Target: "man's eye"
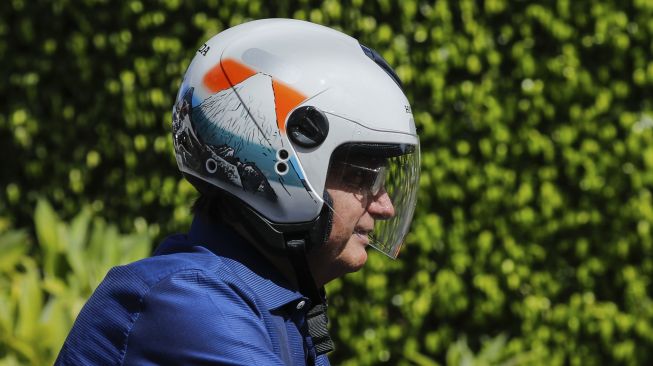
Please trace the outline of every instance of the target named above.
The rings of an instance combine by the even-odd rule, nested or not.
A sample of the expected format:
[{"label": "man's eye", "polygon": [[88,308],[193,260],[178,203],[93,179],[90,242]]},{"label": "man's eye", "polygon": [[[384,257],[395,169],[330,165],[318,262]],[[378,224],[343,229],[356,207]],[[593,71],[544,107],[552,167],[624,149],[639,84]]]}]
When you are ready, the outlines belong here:
[{"label": "man's eye", "polygon": [[343,176],[343,181],[349,185],[354,186],[358,188],[364,188],[370,185],[373,180],[372,174],[371,173],[361,169],[346,169],[346,170]]}]

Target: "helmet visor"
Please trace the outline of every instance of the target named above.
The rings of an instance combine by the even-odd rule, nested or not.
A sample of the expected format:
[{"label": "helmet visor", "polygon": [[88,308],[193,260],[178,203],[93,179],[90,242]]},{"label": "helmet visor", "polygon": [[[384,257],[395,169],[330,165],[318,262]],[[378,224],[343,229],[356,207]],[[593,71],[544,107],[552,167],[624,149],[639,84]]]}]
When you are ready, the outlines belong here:
[{"label": "helmet visor", "polygon": [[[403,145],[351,146],[340,148],[334,154],[329,171],[331,186],[340,187],[350,193],[355,207],[360,207],[361,211],[360,219],[363,223],[354,225],[354,230],[363,230],[370,245],[392,258],[397,257],[409,230],[414,212],[419,182],[420,162],[420,154],[419,145]],[[342,215],[335,208],[334,215]],[[351,235],[362,235],[354,231]],[[335,207],[343,207],[335,203]],[[346,220],[351,218],[340,217]]]}]

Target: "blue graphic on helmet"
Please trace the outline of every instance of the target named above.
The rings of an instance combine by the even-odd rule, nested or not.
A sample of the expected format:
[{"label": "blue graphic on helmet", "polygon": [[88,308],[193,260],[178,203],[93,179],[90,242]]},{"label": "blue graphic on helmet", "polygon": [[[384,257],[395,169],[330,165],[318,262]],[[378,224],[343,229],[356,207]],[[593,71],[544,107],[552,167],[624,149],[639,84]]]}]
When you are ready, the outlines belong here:
[{"label": "blue graphic on helmet", "polygon": [[[301,174],[296,161],[292,160],[290,174],[280,175],[276,173],[274,167],[277,162],[277,150],[284,145],[275,121],[274,106],[252,100],[243,100],[247,96],[237,92],[242,89],[240,85],[224,90],[210,96],[194,107],[194,90],[191,86],[177,102],[173,111],[173,133],[179,164],[205,180],[211,181],[218,180],[231,186],[240,187],[245,191],[259,195],[273,201],[277,201],[277,194],[270,184],[270,180],[274,180],[280,184],[286,194],[291,195],[286,186],[303,187],[310,191]],[[263,77],[258,82],[265,81]]]}]

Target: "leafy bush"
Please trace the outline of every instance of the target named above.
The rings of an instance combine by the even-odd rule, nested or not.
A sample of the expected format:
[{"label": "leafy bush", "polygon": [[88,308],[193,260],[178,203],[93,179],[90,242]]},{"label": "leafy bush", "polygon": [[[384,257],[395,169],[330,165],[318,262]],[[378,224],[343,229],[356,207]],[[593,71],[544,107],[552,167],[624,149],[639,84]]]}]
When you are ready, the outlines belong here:
[{"label": "leafy bush", "polygon": [[170,108],[183,71],[198,46],[211,34],[249,19],[276,16],[307,19],[344,30],[380,52],[398,71],[413,105],[423,148],[421,189],[414,227],[399,261],[391,262],[372,253],[365,270],[330,285],[332,328],[339,348],[332,356],[333,363],[355,365],[448,362],[448,349],[465,336],[470,350],[481,351],[484,337],[507,337],[496,362],[527,354],[529,364],[650,364],[653,360],[653,306],[651,302],[653,199],[653,65],[651,58],[653,4],[645,0],[544,1],[539,3],[498,0],[377,1],[293,0],[270,2],[234,0],[208,1],[200,5],[174,0],[142,2],[12,0],[0,3],[0,66],[8,76],[0,85],[0,95],[5,107],[0,117],[0,154],[6,158],[0,168],[0,226],[32,227],[32,209],[39,195],[46,195],[63,216],[72,217],[86,203],[127,232],[146,221],[157,237],[187,227],[193,190],[175,171],[169,135]]},{"label": "leafy bush", "polygon": [[69,223],[62,222],[46,201],[40,201],[36,209],[35,217],[36,231],[38,235],[38,254],[34,256],[28,255],[36,249],[30,246],[29,236],[24,230],[5,231],[0,234],[0,287],[9,291],[0,291],[0,365],[41,365],[52,364],[62,345],[64,340],[83,304],[111,267],[141,259],[150,253],[151,239],[144,227],[140,232],[124,235],[119,233],[116,227],[91,214],[88,209],[82,211]]}]

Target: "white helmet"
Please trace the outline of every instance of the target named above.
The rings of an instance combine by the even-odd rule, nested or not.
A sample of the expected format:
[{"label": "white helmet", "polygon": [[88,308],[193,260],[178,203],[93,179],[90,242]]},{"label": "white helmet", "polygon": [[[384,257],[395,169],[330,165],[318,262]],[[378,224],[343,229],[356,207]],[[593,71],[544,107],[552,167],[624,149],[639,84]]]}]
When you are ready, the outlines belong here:
[{"label": "white helmet", "polygon": [[376,220],[370,243],[394,259],[398,253],[413,216],[419,176],[419,142],[409,102],[402,91],[398,77],[376,52],[359,44],[357,40],[333,29],[303,21],[284,19],[268,19],[249,22],[229,29],[213,37],[198,50],[184,77],[173,111],[173,130],[175,154],[179,168],[199,190],[216,187],[238,199],[258,217],[279,232],[296,225],[307,227],[315,223],[323,210],[331,205],[324,186],[332,157],[370,156],[384,160],[385,188],[393,201],[395,216],[386,220]]}]

